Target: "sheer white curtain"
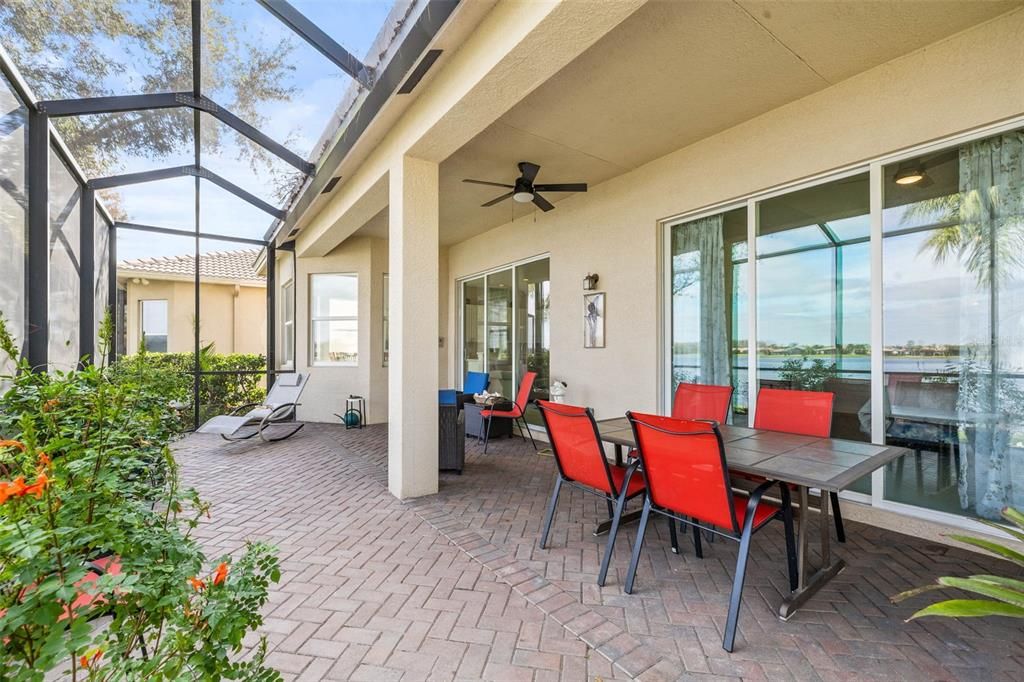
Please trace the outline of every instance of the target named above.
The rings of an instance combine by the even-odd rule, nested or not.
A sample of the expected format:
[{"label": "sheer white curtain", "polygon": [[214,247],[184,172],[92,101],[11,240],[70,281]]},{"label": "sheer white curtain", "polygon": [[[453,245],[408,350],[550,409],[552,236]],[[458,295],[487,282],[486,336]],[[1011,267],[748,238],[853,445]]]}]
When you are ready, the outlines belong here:
[{"label": "sheer white curtain", "polygon": [[730,350],[727,329],[727,320],[723,228],[723,216],[719,214],[689,222],[680,226],[676,253],[695,253],[699,255],[700,311],[699,362],[701,383],[724,385],[730,385]]},{"label": "sheer white curtain", "polygon": [[959,494],[964,509],[973,504],[979,517],[996,519],[1004,506],[1024,507],[1024,406],[1024,264],[1024,133],[1015,132],[964,145],[959,150],[960,225],[950,232],[949,246],[958,252],[963,270],[961,281],[960,316],[961,352],[957,411],[960,423],[961,451]]}]

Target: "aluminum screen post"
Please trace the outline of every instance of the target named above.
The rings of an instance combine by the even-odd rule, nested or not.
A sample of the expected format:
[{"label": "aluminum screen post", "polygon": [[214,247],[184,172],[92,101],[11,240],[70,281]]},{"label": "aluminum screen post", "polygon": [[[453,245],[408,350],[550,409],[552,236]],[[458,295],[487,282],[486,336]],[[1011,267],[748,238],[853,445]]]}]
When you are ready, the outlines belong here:
[{"label": "aluminum screen post", "polygon": [[117,231],[116,224],[110,224],[108,234],[108,299],[107,303],[111,322],[111,336],[109,340],[108,357],[108,364],[112,365],[116,362],[119,333],[124,332],[118,326],[118,292],[117,269]]},{"label": "aluminum screen post", "polygon": [[266,357],[267,371],[266,382],[268,391],[273,387],[276,367],[276,355],[275,350],[276,332],[276,246],[272,240],[266,247],[266,262],[267,271],[266,280],[267,302],[266,327],[267,331],[266,344]]},{"label": "aluminum screen post", "polygon": [[28,121],[29,133],[28,156],[28,252],[27,260],[28,278],[27,304],[27,360],[34,371],[47,371],[48,357],[49,229],[49,127],[48,116],[29,107]]},{"label": "aluminum screen post", "polygon": [[79,353],[81,364],[94,363],[95,345],[95,221],[96,206],[94,190],[85,187],[82,191],[80,209],[80,224],[79,289],[80,293],[79,316]]}]

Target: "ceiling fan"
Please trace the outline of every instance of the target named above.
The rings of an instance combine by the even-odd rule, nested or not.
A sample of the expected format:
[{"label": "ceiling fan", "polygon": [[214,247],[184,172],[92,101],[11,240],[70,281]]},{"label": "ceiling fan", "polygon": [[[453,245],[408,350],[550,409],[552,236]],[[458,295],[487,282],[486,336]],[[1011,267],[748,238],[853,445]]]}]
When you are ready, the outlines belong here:
[{"label": "ceiling fan", "polygon": [[482,207],[489,207],[510,198],[519,203],[533,203],[545,212],[551,210],[555,207],[537,192],[587,192],[587,183],[581,183],[533,184],[540,169],[539,165],[528,162],[521,162],[517,164],[522,175],[515,180],[513,185],[465,178],[463,182],[467,183],[508,188],[510,191],[483,204]]}]

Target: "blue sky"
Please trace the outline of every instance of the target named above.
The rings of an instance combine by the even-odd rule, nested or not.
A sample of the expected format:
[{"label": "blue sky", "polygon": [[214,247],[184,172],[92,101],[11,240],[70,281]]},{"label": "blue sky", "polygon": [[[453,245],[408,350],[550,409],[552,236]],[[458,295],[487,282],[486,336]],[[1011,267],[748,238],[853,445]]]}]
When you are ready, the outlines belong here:
[{"label": "blue sky", "polygon": [[[266,104],[260,111],[267,121],[260,128],[273,139],[288,143],[291,149],[307,158],[337,105],[353,80],[252,0],[223,0],[221,4],[238,40],[272,46],[284,38],[295,45],[291,60],[296,69],[286,76],[286,84],[297,89],[290,101]],[[292,0],[292,4],[352,53],[364,59],[395,0]],[[191,177],[122,188],[123,205],[133,222],[192,230],[194,205]],[[272,222],[272,217],[209,182],[201,183],[201,225],[204,232],[261,237]],[[270,173],[253,173],[247,160],[237,158],[239,149],[233,135],[226,134],[224,147],[216,154],[204,154],[203,165],[252,193],[274,204]],[[119,259],[172,255],[191,251],[190,239],[154,239],[152,235],[127,235],[119,241]],[[165,166],[192,164],[192,150],[184,150],[179,154],[159,159],[123,157],[123,173]],[[232,244],[205,242],[202,250],[240,247]],[[228,129],[211,117],[204,115],[203,126],[214,125]],[[221,92],[205,93],[221,103],[229,98]],[[128,82],[114,86],[118,92],[131,86]],[[286,163],[275,161],[277,168],[292,170]],[[133,80],[129,71],[125,81]]]}]

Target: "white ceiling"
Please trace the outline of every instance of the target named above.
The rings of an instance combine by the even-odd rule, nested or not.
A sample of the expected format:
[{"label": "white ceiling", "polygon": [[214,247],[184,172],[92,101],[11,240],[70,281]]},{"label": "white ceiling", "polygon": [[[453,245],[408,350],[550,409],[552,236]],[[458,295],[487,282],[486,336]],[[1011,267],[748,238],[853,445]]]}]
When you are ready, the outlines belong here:
[{"label": "white ceiling", "polygon": [[[781,0],[739,0],[735,2],[683,2],[652,0],[448,159],[441,166],[441,242],[451,244],[534,211],[532,204],[520,205],[510,200],[486,209],[479,205],[503,193],[501,189],[463,184],[463,177],[510,183],[518,176],[517,161],[531,161],[542,166],[537,182],[586,182],[595,185],[689,144],[1022,5],[1022,0],[970,2],[940,0],[891,2],[812,2]],[[359,233],[387,236],[386,212],[369,222]],[[555,204],[567,194],[551,194],[546,197]]]}]

